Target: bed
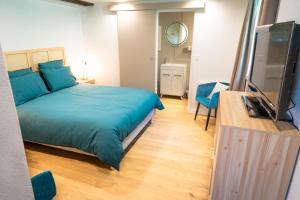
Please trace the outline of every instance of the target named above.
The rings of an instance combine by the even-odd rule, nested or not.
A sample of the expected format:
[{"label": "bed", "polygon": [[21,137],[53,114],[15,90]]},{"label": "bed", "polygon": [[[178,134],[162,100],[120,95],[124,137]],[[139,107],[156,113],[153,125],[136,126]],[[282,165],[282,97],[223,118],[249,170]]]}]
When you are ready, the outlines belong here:
[{"label": "bed", "polygon": [[[78,84],[78,85],[60,90],[37,98],[21,105],[17,106],[18,116],[23,138],[26,141],[42,144],[73,151],[96,156],[104,163],[118,170],[124,153],[135,140],[142,131],[151,121],[156,109],[163,109],[163,106],[156,94],[147,90],[128,88],[100,86],[85,84]],[[17,52],[8,52],[5,54],[6,58],[6,63],[9,70],[21,69],[32,66],[35,70],[38,63],[58,59],[64,59],[64,52],[63,48],[53,48],[49,49],[32,50]]]}]

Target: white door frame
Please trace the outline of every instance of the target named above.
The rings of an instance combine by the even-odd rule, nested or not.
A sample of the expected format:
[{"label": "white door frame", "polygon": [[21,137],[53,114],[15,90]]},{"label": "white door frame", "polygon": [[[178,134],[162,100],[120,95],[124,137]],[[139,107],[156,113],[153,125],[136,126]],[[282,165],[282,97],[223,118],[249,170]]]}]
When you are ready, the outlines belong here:
[{"label": "white door frame", "polygon": [[[157,10],[156,15],[156,28],[155,33],[156,31],[155,42],[155,51],[156,49],[155,58],[155,91],[157,95],[158,89],[158,67],[159,69],[158,62],[158,48],[159,26],[159,13],[166,12],[193,12],[195,17],[195,9],[160,9],[162,10]],[[193,40],[192,45],[193,47],[194,40],[193,38]],[[190,80],[189,82],[189,89],[190,87]],[[194,33],[193,36],[194,37]]]}]

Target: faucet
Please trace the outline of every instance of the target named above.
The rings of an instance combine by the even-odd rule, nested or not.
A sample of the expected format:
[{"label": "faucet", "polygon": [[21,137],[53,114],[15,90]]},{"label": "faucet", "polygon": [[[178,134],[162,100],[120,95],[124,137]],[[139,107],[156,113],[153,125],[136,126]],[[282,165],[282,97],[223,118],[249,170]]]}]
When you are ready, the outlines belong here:
[{"label": "faucet", "polygon": [[167,62],[167,58],[164,58],[164,64],[168,63]]}]

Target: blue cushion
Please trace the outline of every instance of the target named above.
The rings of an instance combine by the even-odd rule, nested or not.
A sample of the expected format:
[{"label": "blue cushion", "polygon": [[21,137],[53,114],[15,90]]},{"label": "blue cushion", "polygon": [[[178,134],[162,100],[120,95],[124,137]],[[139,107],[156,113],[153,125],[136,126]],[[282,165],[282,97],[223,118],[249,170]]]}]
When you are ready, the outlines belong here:
[{"label": "blue cushion", "polygon": [[31,179],[35,200],[50,200],[54,198],[56,194],[56,187],[54,179],[51,172],[49,171],[45,171],[35,176]]},{"label": "blue cushion", "polygon": [[26,75],[13,78],[10,79],[10,81],[16,106],[20,105],[29,101],[45,94],[49,93],[43,81],[40,76],[36,73],[31,73]]},{"label": "blue cushion", "polygon": [[30,68],[25,68],[27,69],[23,69],[14,71],[10,71],[8,72],[9,78],[13,78],[18,77],[32,73],[33,73],[32,69]]},{"label": "blue cushion", "polygon": [[41,71],[46,82],[51,91],[56,91],[64,88],[71,87],[77,84],[73,76],[69,67],[62,67],[64,68],[52,69],[41,69]]},{"label": "blue cushion", "polygon": [[40,70],[43,69],[53,69],[65,67],[64,66],[63,60],[53,60],[55,61],[51,61],[43,63],[39,63],[38,65]]}]

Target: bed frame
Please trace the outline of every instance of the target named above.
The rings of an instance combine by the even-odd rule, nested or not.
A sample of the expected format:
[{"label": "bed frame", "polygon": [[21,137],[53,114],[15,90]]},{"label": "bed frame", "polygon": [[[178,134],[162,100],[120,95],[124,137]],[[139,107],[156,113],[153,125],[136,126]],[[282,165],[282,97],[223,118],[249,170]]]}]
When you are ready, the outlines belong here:
[{"label": "bed frame", "polygon": [[[65,56],[65,52],[63,47],[57,47],[55,48],[32,49],[30,50],[16,51],[4,52],[5,58],[6,67],[8,71],[12,71],[29,68],[32,68],[33,71],[38,71],[38,64],[41,63],[50,61],[55,60],[63,60],[65,65],[67,64]],[[124,149],[126,153],[134,143],[147,127],[151,123],[155,113],[155,110],[152,110],[142,122],[126,137],[122,143]],[[95,156],[95,155],[80,150],[76,148],[58,146],[40,143],[36,143],[42,145],[61,149],[74,152],[91,156]],[[35,143],[36,142],[24,140],[27,142]]]}]

